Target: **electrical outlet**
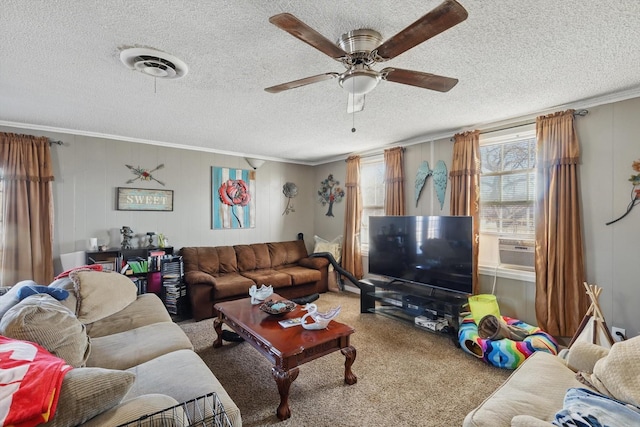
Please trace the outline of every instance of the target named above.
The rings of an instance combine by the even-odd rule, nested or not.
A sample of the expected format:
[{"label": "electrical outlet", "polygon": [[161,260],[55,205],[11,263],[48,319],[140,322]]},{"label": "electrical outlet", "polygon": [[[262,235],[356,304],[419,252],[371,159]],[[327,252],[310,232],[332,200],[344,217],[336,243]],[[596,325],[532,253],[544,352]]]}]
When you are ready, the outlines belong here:
[{"label": "electrical outlet", "polygon": [[612,327],[612,334],[615,341],[622,341],[626,339],[626,332],[624,328],[614,327]]}]

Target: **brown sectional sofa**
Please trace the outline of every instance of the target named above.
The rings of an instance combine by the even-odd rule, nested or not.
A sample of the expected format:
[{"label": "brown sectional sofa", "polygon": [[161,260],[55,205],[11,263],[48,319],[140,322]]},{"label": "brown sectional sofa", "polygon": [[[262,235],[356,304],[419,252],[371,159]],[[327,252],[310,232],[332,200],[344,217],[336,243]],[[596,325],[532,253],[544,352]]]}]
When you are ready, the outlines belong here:
[{"label": "brown sectional sofa", "polygon": [[260,243],[247,245],[199,247],[182,247],[181,252],[184,263],[184,277],[187,287],[194,319],[199,320],[215,317],[214,306],[218,302],[248,297],[249,288],[255,284],[259,286],[263,284],[273,286],[275,292],[286,298],[296,298],[316,293],[326,292],[328,288],[328,261],[323,258],[310,258],[303,240],[282,242]]}]

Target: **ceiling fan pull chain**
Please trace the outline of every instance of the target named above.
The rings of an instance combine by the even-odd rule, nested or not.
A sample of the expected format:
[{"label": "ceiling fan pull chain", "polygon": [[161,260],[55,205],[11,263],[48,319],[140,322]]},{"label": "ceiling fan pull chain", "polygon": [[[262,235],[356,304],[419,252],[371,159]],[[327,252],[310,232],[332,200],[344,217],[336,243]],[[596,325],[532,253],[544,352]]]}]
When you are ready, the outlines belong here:
[{"label": "ceiling fan pull chain", "polygon": [[[351,94],[348,95],[352,97],[352,105],[356,106],[355,105],[355,82],[353,78],[352,80],[353,90]],[[352,130],[351,128],[352,133],[355,133],[356,132],[355,123],[355,108],[353,108],[352,113]]]}]

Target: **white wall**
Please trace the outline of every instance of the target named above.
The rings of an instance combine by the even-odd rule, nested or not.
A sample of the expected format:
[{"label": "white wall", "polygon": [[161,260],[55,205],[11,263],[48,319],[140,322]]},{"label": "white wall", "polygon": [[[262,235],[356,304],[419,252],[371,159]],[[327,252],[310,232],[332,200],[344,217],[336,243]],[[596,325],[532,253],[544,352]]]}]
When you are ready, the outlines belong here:
[{"label": "white wall", "polygon": [[[346,170],[346,161],[337,161],[314,167],[313,175],[313,183],[312,187],[314,196],[313,202],[314,220],[314,233],[320,237],[330,241],[343,234],[346,202],[346,190],[345,186]],[[333,174],[335,180],[339,181],[341,187],[345,189],[345,198],[339,203],[335,203],[332,210],[333,216],[325,216],[328,210],[328,206],[322,206],[319,201],[319,197],[317,194],[321,187],[321,182],[328,177],[329,174]],[[312,236],[307,240],[312,240]]]},{"label": "white wall", "polygon": [[640,207],[636,207],[627,217],[612,225],[604,225],[623,214],[630,201],[631,184],[628,180],[634,172],[631,166],[634,160],[640,159],[640,97],[626,101],[590,108],[587,116],[577,119],[577,129],[582,147],[582,164],[580,168],[581,191],[584,220],[584,244],[587,279],[590,284],[596,284],[603,288],[599,301],[608,325],[625,328],[628,336],[640,335],[640,324],[636,310],[640,305],[640,272],[637,253],[640,243]]},{"label": "white wall", "polygon": [[433,177],[428,177],[424,185],[416,207],[415,194],[415,179],[417,171],[423,161],[427,161],[432,171],[436,166],[437,162],[440,160],[444,161],[447,167],[447,176],[451,166],[453,151],[453,143],[450,138],[447,138],[406,147],[404,155],[405,173],[405,189],[406,211],[406,215],[439,215],[443,216],[450,215],[450,196],[451,192],[449,179],[447,185],[443,206],[441,207],[434,188]]},{"label": "white wall", "polygon": [[[63,141],[65,146],[53,145],[51,149],[55,175],[54,190],[55,218],[54,255],[58,272],[61,267],[57,258],[60,254],[87,249],[89,237],[98,237],[100,244],[119,245],[119,232],[115,231],[116,241],[110,240],[110,230],[119,230],[124,225],[130,226],[136,235],[144,235],[150,231],[165,234],[176,250],[184,246],[228,245],[275,241],[295,240],[299,232],[303,232],[309,251],[313,243],[316,187],[312,167],[268,161],[257,170],[255,199],[257,204],[256,228],[228,230],[212,230],[211,225],[211,166],[219,166],[250,169],[244,158],[238,157],[97,138],[50,133],[3,127],[0,131],[37,135]],[[115,203],[117,187],[168,189],[174,191],[174,212],[117,211]],[[135,177],[124,164],[152,169],[161,164],[166,165],[153,175],[165,183],[164,187],[154,181],[126,184],[127,180]],[[295,182],[300,190],[294,200],[295,212],[282,216],[287,200],[281,190],[286,181]]]},{"label": "white wall", "polygon": [[[249,168],[244,158],[95,138],[0,127],[0,131],[41,135],[65,142],[65,146],[52,146],[55,176],[54,194],[56,207],[54,255],[86,249],[89,237],[95,236],[106,242],[110,230],[129,225],[137,234],[152,231],[166,233],[174,247],[201,245],[225,245],[295,239],[298,232],[304,233],[308,249],[312,249],[314,234],[330,240],[343,233],[345,202],[334,204],[334,217],[326,217],[327,208],[320,205],[317,194],[321,181],[331,173],[344,186],[346,167],[344,160],[313,167],[267,161],[257,172],[257,223],[255,228],[240,230],[212,230],[210,225],[211,209],[210,167],[215,166]],[[589,108],[589,115],[575,119],[582,150],[580,177],[583,213],[585,261],[587,280],[604,288],[599,301],[609,326],[625,327],[628,337],[640,334],[636,312],[640,302],[640,284],[637,253],[640,240],[640,206],[617,224],[608,226],[604,223],[621,216],[630,200],[632,161],[640,158],[640,98]],[[407,146],[405,156],[407,215],[449,215],[450,188],[446,194],[444,207],[440,210],[431,179],[427,182],[416,208],[414,198],[415,174],[420,163],[426,159],[432,168],[442,158],[450,169],[453,143],[448,138]],[[174,212],[131,212],[115,210],[115,189],[119,186],[174,189]],[[535,325],[535,284],[529,281],[498,277],[496,283],[496,293],[503,313]],[[156,176],[167,184],[163,187],[152,183],[125,185],[131,175],[125,164],[151,168],[161,163],[166,165]],[[282,186],[287,180],[298,184],[299,194],[294,200],[295,212],[282,216],[286,200],[282,193]],[[481,292],[491,292],[493,277],[485,274],[481,279]]]},{"label": "white wall", "polygon": [[[640,98],[589,108],[589,115],[576,118],[576,127],[581,146],[580,185],[583,210],[583,230],[586,276],[588,283],[597,285],[603,288],[599,301],[608,325],[625,328],[628,336],[640,335],[640,323],[637,319],[636,309],[640,304],[640,276],[637,256],[640,239],[640,206],[631,212],[626,218],[610,226],[604,224],[622,215],[630,201],[631,185],[627,178],[635,172],[630,168],[633,161],[640,158]],[[448,188],[445,207],[441,212],[428,182],[416,209],[412,194],[413,177],[421,160],[428,160],[432,167],[438,159],[443,158],[450,167],[452,143],[447,139],[434,142],[428,142],[407,148],[405,163],[407,179],[407,213],[413,215],[448,215],[450,192]],[[498,277],[496,281],[496,291],[502,314],[518,318],[530,324],[537,324],[534,305],[535,297],[535,283],[526,280]],[[494,283],[494,276],[487,274],[480,277],[481,292],[490,293]]]}]

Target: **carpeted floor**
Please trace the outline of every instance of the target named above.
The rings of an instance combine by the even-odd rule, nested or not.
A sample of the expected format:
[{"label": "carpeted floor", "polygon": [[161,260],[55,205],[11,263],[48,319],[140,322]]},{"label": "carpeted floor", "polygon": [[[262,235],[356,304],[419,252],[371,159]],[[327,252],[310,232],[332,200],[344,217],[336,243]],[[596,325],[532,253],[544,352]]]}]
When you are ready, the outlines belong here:
[{"label": "carpeted floor", "polygon": [[379,315],[359,313],[359,296],[349,293],[325,293],[315,302],[322,312],[339,305],[343,307],[337,320],[352,326],[357,330],[351,337],[351,342],[358,352],[352,370],[358,378],[357,384],[350,386],[344,384],[344,356],[338,351],[301,366],[299,376],[291,385],[289,402],[293,417],[280,423],[275,414],[280,399],[269,362],[247,343],[226,343],[222,348],[213,349],[211,345],[215,337],[211,319],[199,322],[183,321],[180,325],[192,341],[196,351],[212,370],[240,409],[245,427],[276,425],[284,427],[293,426],[321,427],[326,426],[460,426],[466,414],[480,403],[507,378],[511,371],[491,367],[456,347],[448,337],[419,329],[407,323]]}]

